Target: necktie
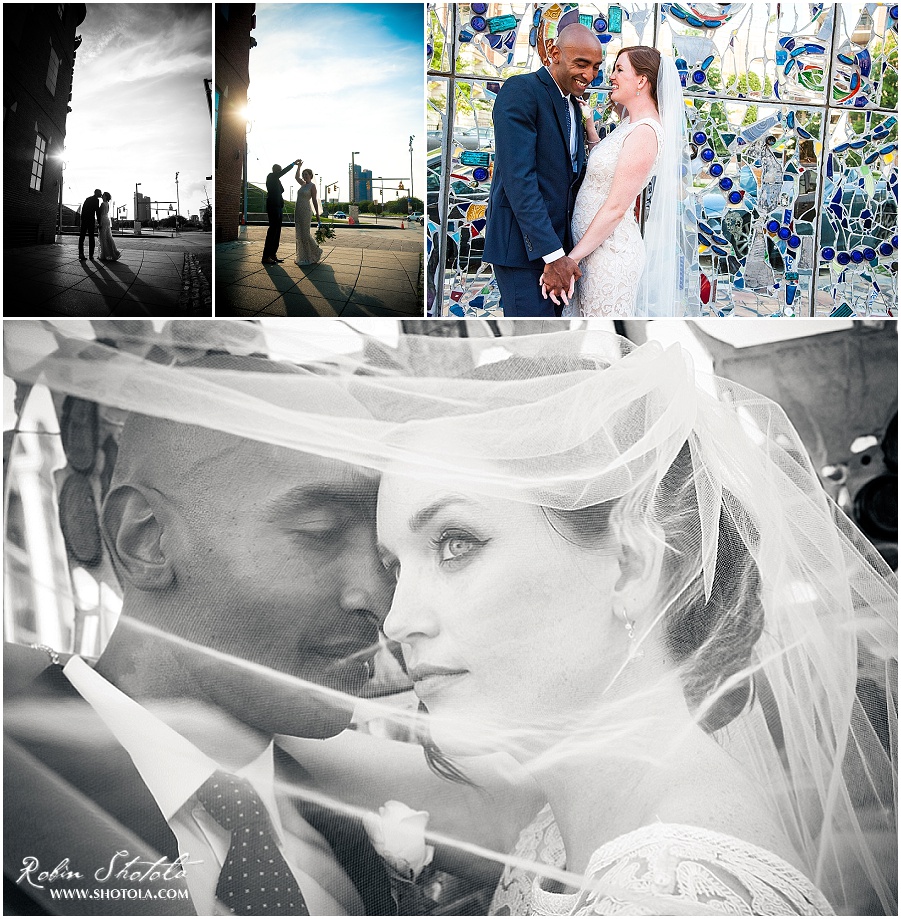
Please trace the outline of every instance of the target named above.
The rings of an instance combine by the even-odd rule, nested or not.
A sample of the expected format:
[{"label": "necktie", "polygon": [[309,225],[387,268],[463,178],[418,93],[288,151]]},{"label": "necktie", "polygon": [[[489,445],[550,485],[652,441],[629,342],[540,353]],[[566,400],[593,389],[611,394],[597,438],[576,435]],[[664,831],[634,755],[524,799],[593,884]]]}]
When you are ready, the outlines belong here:
[{"label": "necktie", "polygon": [[221,870],[216,890],[216,897],[236,915],[279,915],[308,916],[309,912],[299,886],[279,850],[263,803],[248,781],[222,772],[216,772],[198,789],[197,798],[214,820],[231,833],[230,847]]},{"label": "necktie", "polygon": [[571,101],[569,96],[564,96],[564,101],[566,113],[567,137],[573,173],[577,172],[578,166],[578,161],[574,139],[572,106]]}]

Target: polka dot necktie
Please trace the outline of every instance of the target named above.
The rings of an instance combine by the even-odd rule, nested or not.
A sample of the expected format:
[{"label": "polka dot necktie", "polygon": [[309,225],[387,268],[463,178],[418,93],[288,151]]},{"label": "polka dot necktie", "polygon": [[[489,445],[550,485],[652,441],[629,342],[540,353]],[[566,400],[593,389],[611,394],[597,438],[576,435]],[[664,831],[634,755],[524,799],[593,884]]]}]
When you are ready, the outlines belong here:
[{"label": "polka dot necktie", "polygon": [[216,897],[236,915],[277,915],[308,916],[309,911],[298,884],[277,846],[268,815],[260,798],[248,781],[226,773],[216,772],[198,789],[197,798],[214,820],[231,833],[230,846],[221,870],[216,890]]}]

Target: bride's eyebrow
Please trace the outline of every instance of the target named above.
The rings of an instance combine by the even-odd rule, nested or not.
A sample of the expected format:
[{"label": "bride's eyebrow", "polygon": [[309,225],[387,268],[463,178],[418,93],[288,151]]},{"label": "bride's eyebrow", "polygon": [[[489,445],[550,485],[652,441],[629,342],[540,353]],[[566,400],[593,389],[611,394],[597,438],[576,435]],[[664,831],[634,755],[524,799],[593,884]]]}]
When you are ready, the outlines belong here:
[{"label": "bride's eyebrow", "polygon": [[432,503],[423,508],[410,517],[408,523],[408,527],[412,532],[416,533],[422,530],[427,524],[433,520],[436,515],[447,507],[457,504],[463,504],[472,503],[462,496],[448,496]]}]

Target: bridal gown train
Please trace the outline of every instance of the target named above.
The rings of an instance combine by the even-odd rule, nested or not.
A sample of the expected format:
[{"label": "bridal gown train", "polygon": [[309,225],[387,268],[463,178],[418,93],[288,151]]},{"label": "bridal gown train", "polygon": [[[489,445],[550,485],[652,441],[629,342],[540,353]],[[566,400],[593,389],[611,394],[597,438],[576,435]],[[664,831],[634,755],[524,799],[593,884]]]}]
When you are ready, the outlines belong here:
[{"label": "bridal gown train", "polygon": [[99,216],[99,223],[100,227],[99,238],[99,259],[105,261],[114,261],[120,258],[121,253],[114,244],[111,227],[111,223],[109,215],[109,203],[104,201],[100,207]]},{"label": "bridal gown train", "polygon": [[295,263],[299,265],[305,265],[317,263],[321,259],[322,251],[313,238],[311,232],[311,222],[313,214],[312,205],[312,195],[315,187],[309,183],[300,187],[297,197],[295,216],[295,230],[296,240]]},{"label": "bridal gown train", "polygon": [[[583,275],[576,284],[575,294],[563,316],[598,316],[629,317],[635,315],[635,301],[645,262],[644,242],[631,208],[606,240],[579,263]],[[657,171],[664,139],[662,126],[654,119],[643,119],[632,124],[626,119],[594,148],[589,157],[585,178],[576,199],[572,221],[572,232],[574,245],[582,238],[595,215],[607,199],[624,142],[631,131],[643,124],[650,124],[657,134],[658,151],[648,181]]]}]

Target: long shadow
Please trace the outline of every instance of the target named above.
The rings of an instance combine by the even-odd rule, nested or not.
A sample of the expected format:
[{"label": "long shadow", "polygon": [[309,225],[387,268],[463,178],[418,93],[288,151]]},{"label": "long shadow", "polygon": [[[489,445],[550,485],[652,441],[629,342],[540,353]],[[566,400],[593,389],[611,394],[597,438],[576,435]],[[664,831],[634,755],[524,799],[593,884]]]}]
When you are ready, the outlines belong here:
[{"label": "long shadow", "polygon": [[[315,270],[312,275],[305,275],[304,279],[311,283],[319,291],[322,298],[334,303],[334,289],[342,287],[336,279],[332,267],[324,263],[304,267]],[[287,279],[293,283],[299,283],[279,265],[264,265],[264,269],[271,278]],[[311,312],[306,312],[291,305],[290,301],[286,301],[286,315],[293,317],[311,316]],[[282,298],[289,289],[294,298],[301,298],[307,301],[310,310],[315,312],[313,305],[304,293],[297,289],[291,288],[282,292]],[[340,307],[335,311],[340,313]]]},{"label": "long shadow", "polygon": [[[97,281],[109,281],[114,278],[122,283],[121,295],[123,297],[137,277],[137,273],[125,263],[119,261],[107,262],[95,259],[98,270],[87,275],[104,297],[110,295],[103,291]],[[116,270],[112,270],[115,265]]]}]

